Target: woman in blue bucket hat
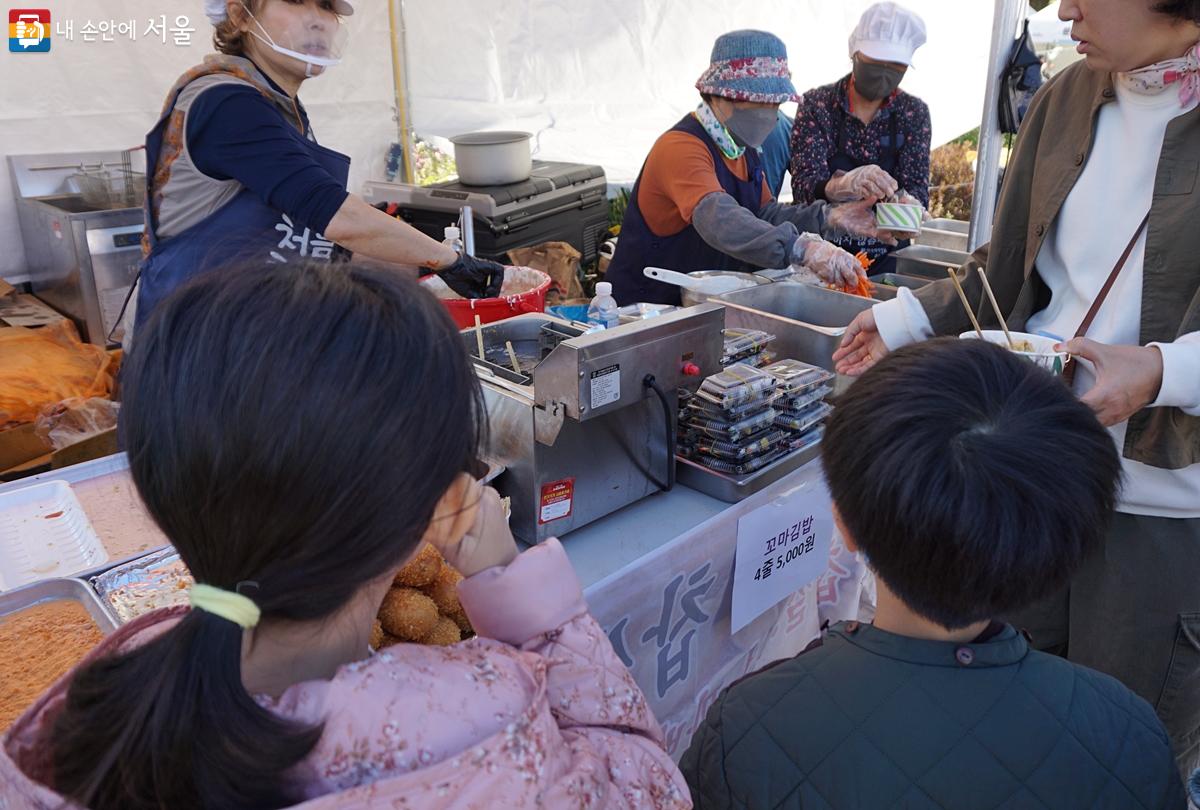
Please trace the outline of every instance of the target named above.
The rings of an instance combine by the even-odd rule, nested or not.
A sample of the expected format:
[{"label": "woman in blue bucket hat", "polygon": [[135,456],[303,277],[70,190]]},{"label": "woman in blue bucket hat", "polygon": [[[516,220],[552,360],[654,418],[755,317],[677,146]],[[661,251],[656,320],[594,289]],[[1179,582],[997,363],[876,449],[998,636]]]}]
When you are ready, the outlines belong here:
[{"label": "woman in blue bucket hat", "polygon": [[777,123],[779,104],[799,99],[790,77],[785,45],[778,37],[763,31],[743,30],[724,34],[715,42],[709,67],[696,83],[702,103],[656,141],[634,186],[614,257],[607,274],[619,303],[680,303],[680,289],[644,277],[643,268],[653,266],[687,273],[708,270],[756,270],[800,266],[808,268],[824,282],[839,287],[856,285],[861,269],[854,258],[824,239],[846,234],[888,239],[876,229],[870,209],[873,199],[838,206],[819,202],[803,206],[785,206],[775,202],[765,180],[758,150]]}]

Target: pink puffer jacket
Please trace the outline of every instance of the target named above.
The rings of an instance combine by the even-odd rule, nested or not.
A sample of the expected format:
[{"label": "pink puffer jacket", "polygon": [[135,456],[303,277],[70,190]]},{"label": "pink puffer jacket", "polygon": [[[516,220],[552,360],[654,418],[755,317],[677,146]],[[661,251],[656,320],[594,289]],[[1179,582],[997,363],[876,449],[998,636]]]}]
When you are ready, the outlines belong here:
[{"label": "pink puffer jacket", "polygon": [[[460,584],[461,599],[480,637],[449,648],[397,645],[363,661],[343,667],[332,680],[295,684],[277,699],[260,699],[279,714],[307,722],[325,721],[325,735],[294,774],[305,795],[304,810],[343,808],[622,808],[691,808],[688,786],[663,748],[661,732],[641,692],[586,608],[579,585],[560,543],[553,540],[523,553],[509,567],[482,572]],[[4,736],[0,759],[0,807],[11,810],[59,808],[63,798],[38,779],[48,779],[48,752],[43,735],[65,698],[69,674],[24,714]],[[177,618],[183,608],[146,615],[113,635],[92,655],[100,655],[156,632]]]}]

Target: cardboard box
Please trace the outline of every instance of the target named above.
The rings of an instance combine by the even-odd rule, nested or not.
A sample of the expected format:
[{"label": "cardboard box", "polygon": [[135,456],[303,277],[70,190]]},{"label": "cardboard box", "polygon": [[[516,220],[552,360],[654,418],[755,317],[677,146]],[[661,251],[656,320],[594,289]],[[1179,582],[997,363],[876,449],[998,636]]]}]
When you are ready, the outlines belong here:
[{"label": "cardboard box", "polygon": [[11,481],[51,470],[56,470],[112,455],[118,452],[116,427],[56,451],[37,437],[33,429],[34,425],[30,424],[0,432],[0,482]]},{"label": "cardboard box", "polygon": [[36,434],[32,422],[0,431],[0,472],[23,466],[44,456],[47,463],[53,448]]},{"label": "cardboard box", "polygon": [[118,450],[117,437],[117,428],[115,427],[53,452],[50,460],[51,468],[56,470],[116,454]]},{"label": "cardboard box", "polygon": [[35,328],[52,324],[64,320],[64,316],[34,296],[26,294],[18,294],[6,297],[0,297],[0,321],[9,326]]}]

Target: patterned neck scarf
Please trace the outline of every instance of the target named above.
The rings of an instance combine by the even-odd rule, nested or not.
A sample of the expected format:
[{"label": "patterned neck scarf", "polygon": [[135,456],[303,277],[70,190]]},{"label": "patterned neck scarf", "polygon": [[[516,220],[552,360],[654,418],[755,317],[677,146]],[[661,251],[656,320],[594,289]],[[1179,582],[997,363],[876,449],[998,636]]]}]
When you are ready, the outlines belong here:
[{"label": "patterned neck scarf", "polygon": [[732,160],[740,159],[745,153],[745,148],[737,145],[728,129],[717,117],[708,104],[702,101],[694,114],[705,130],[725,156]]},{"label": "patterned neck scarf", "polygon": [[1132,91],[1145,95],[1155,95],[1167,89],[1169,85],[1178,83],[1180,103],[1182,107],[1188,107],[1200,101],[1200,42],[1181,57],[1167,60],[1142,68],[1122,74],[1121,78]]}]

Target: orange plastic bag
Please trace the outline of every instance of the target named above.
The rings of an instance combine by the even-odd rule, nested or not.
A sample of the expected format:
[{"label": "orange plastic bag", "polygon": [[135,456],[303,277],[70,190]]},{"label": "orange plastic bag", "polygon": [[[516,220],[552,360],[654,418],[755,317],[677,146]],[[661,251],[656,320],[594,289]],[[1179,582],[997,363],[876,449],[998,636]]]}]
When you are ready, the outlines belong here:
[{"label": "orange plastic bag", "polygon": [[81,342],[72,324],[68,320],[38,329],[15,327],[0,328],[0,430],[35,421],[42,409],[70,398],[111,397],[114,385],[114,360],[103,348]]}]

